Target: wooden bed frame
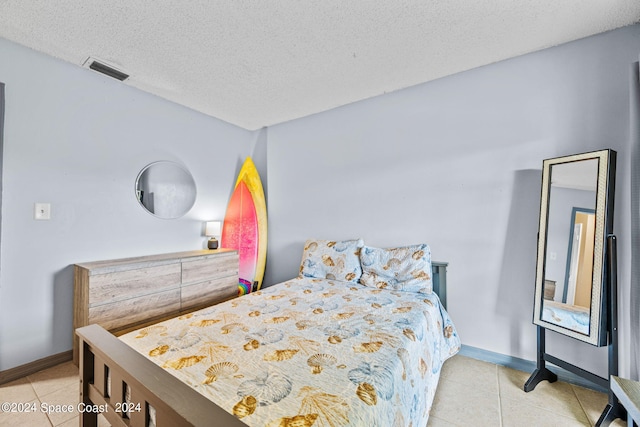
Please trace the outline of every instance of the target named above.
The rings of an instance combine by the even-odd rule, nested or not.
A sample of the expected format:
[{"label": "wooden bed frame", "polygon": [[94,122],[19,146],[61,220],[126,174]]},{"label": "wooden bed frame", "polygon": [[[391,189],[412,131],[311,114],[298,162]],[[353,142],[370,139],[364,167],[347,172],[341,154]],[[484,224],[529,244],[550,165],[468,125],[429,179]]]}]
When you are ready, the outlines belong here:
[{"label": "wooden bed frame", "polygon": [[[101,326],[94,324],[75,330],[79,338],[80,358],[80,405],[84,407],[80,415],[80,426],[94,427],[98,425],[98,414],[102,414],[112,426],[125,427],[147,427],[150,416],[150,407],[154,407],[156,427],[173,426],[213,426],[226,427],[247,426],[243,422],[161,368],[105,330]],[[446,273],[447,263],[435,262],[432,264],[433,290],[440,298],[446,308]],[[130,393],[129,405],[125,398],[127,387]],[[127,409],[131,409],[127,415]]]}]

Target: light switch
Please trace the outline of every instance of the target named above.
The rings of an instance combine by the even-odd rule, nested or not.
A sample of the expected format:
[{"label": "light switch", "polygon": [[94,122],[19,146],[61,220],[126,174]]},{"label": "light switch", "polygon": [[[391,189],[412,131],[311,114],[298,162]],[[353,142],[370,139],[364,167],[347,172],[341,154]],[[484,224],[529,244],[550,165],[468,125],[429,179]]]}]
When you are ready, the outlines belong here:
[{"label": "light switch", "polygon": [[34,206],[34,218],[37,220],[49,220],[51,217],[51,204],[49,203],[35,203]]}]

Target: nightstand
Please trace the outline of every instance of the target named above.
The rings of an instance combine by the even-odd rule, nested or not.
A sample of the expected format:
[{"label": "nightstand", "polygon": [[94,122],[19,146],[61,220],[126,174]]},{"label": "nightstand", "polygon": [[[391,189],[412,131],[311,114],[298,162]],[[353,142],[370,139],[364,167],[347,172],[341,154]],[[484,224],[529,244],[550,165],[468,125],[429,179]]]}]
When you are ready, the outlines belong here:
[{"label": "nightstand", "polygon": [[640,421],[640,382],[620,378],[612,375],[610,383],[611,390],[625,409],[627,412],[627,422],[629,427],[637,426]]}]

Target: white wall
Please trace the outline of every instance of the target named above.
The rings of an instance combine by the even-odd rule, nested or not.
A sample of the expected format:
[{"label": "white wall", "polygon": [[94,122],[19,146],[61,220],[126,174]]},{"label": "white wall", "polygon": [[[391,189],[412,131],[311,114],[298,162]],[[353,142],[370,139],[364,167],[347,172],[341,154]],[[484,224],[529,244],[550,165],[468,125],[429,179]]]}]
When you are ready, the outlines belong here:
[{"label": "white wall", "polygon": [[[252,149],[253,133],[145,93],[109,78],[0,39],[0,81],[6,84],[6,114],[5,118],[0,281],[0,371],[70,349],[72,341],[73,263],[87,261],[205,248],[204,221],[223,218],[239,166]],[[139,206],[134,194],[135,178],[145,165],[157,160],[173,160],[181,163],[193,173],[198,192],[195,207],[184,217],[177,220],[164,220],[153,217]],[[51,221],[37,221],[33,219],[34,202],[52,203]]]},{"label": "white wall", "polygon": [[[619,156],[615,228],[620,245],[621,371],[629,370],[629,230],[629,118],[628,73],[640,50],[640,25],[636,25],[477,69],[269,128],[268,135],[270,254],[266,285],[296,276],[304,240],[310,237],[339,239],[361,237],[371,246],[390,246],[426,242],[431,245],[434,260],[448,261],[448,307],[464,344],[530,360],[535,360],[536,338],[532,317],[542,159],[605,148],[617,149]],[[600,375],[606,375],[606,351],[548,332],[547,351]]]}]

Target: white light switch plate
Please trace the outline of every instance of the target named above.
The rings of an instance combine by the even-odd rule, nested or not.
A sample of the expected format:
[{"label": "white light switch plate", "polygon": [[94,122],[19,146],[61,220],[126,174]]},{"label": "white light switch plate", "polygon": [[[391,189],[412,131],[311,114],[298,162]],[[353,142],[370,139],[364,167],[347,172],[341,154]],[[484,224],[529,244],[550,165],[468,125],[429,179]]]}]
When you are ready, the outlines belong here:
[{"label": "white light switch plate", "polygon": [[34,218],[37,220],[49,220],[51,217],[51,204],[49,203],[35,203],[34,206]]}]

